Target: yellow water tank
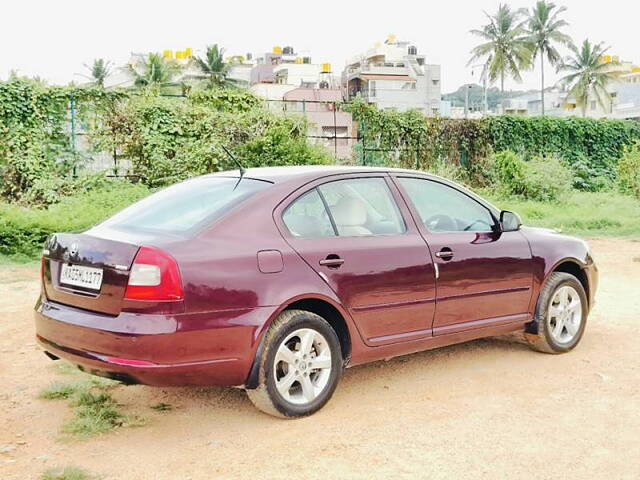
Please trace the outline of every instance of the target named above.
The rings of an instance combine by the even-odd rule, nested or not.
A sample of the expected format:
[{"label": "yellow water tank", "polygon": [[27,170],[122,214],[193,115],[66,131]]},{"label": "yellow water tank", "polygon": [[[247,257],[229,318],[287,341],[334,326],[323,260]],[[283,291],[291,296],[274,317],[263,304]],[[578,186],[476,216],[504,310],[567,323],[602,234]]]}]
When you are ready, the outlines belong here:
[{"label": "yellow water tank", "polygon": [[191,47],[187,47],[184,51],[185,58],[191,58],[193,55],[193,51]]},{"label": "yellow water tank", "polygon": [[163,57],[166,59],[173,59],[173,51],[171,50],[164,50],[163,53]]},{"label": "yellow water tank", "polygon": [[612,56],[608,55],[604,55],[602,58],[603,63],[610,63],[612,60]]},{"label": "yellow water tank", "polygon": [[331,64],[329,63],[324,63],[321,65],[321,69],[322,73],[331,73]]},{"label": "yellow water tank", "polygon": [[303,58],[301,57],[297,57],[294,62],[296,64],[303,64]]},{"label": "yellow water tank", "polygon": [[386,39],[387,43],[396,43],[396,35],[394,34],[389,34]]},{"label": "yellow water tank", "polygon": [[175,58],[178,59],[184,59],[184,52],[182,51],[176,51],[175,54]]},{"label": "yellow water tank", "polygon": [[633,67],[632,68],[632,73],[640,73],[640,66],[635,66]]},{"label": "yellow water tank", "polygon": [[282,54],[282,48],[279,46],[274,46],[272,50],[272,53],[275,54]]}]

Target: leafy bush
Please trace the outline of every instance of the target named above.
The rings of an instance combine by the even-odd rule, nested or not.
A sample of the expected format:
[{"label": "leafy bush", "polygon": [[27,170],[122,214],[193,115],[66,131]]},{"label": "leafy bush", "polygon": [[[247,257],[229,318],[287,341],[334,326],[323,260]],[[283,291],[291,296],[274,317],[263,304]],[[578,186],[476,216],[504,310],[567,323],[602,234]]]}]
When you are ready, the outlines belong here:
[{"label": "leafy bush", "polygon": [[321,148],[308,145],[306,137],[307,125],[304,117],[280,116],[268,111],[259,100],[248,92],[221,89],[195,93],[187,99],[165,98],[149,94],[118,103],[105,117],[104,123],[98,125],[91,136],[96,143],[107,149],[120,149],[133,163],[133,174],[138,175],[145,184],[152,187],[170,184],[188,177],[228,169],[235,169],[236,165],[223,150],[222,145],[232,150],[245,167],[274,165],[313,164],[326,162],[327,154]]},{"label": "leafy bush", "polygon": [[6,255],[18,258],[33,258],[39,255],[44,241],[49,234],[59,231],[78,231],[86,229],[103,220],[115,212],[149,194],[148,189],[142,185],[132,184],[125,182],[112,182],[108,185],[97,190],[82,193],[62,199],[59,203],[52,205],[47,208],[26,207],[14,204],[0,203],[0,254]]},{"label": "leafy bush", "polygon": [[622,191],[633,195],[640,198],[640,142],[626,149],[618,165],[618,181]]},{"label": "leafy bush", "polygon": [[526,199],[544,201],[554,201],[559,199],[570,190],[573,177],[570,171],[555,157],[536,157],[529,162],[525,161],[512,151],[504,151],[495,155],[494,167],[496,172],[496,176],[500,182],[504,191],[510,194],[520,196]]},{"label": "leafy bush", "polygon": [[605,168],[592,166],[590,162],[584,156],[578,155],[574,161],[570,164],[571,170],[574,176],[573,181],[573,187],[578,190],[584,191],[595,192],[609,190],[613,183],[613,172]]}]

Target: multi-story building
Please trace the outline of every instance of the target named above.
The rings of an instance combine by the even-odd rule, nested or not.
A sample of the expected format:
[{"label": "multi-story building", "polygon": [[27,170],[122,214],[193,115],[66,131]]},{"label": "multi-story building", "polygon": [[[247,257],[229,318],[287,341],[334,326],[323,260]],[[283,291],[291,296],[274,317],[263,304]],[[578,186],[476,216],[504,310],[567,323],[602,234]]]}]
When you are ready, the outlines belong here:
[{"label": "multi-story building", "polygon": [[418,110],[429,116],[440,115],[441,97],[441,71],[439,65],[427,64],[425,55],[419,55],[417,47],[409,42],[398,40],[391,34],[383,44],[377,44],[370,50],[351,59],[344,70],[342,79],[347,99],[360,97],[370,103],[376,104],[381,110],[394,109],[401,111],[412,109]]}]

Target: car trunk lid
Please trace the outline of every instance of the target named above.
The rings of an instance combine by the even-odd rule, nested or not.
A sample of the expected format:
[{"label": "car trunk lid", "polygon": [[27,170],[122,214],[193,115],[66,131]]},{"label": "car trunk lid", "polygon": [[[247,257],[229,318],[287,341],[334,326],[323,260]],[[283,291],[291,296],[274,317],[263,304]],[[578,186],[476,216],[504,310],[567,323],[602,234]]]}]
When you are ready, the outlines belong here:
[{"label": "car trunk lid", "polygon": [[44,273],[43,280],[45,293],[48,299],[60,303],[115,316],[120,313],[132,263],[139,249],[139,245],[123,241],[97,237],[83,233],[78,234],[56,233],[48,238],[44,252]]}]

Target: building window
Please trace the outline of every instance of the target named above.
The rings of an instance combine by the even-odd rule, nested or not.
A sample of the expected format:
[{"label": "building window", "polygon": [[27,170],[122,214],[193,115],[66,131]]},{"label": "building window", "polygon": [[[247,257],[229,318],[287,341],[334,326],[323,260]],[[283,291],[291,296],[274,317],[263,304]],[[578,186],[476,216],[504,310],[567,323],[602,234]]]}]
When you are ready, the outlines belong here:
[{"label": "building window", "polygon": [[371,97],[375,97],[376,95],[376,82],[374,81],[370,81],[369,84],[369,96]]},{"label": "building window", "polygon": [[433,78],[432,83],[434,86],[438,86],[440,82],[440,80],[438,79],[434,79]]}]

